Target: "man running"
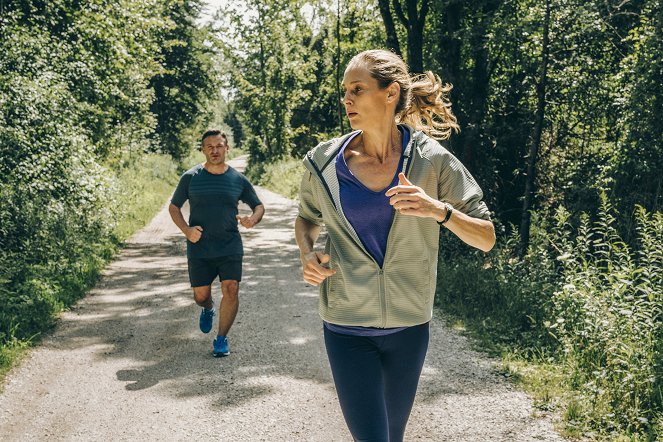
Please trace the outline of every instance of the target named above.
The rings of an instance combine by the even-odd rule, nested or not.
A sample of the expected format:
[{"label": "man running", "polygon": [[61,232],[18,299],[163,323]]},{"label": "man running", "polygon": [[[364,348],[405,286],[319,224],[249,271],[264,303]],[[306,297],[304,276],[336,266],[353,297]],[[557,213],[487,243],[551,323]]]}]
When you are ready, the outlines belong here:
[{"label": "man running", "polygon": [[[187,238],[187,252],[189,276],[195,302],[202,307],[199,320],[200,329],[204,333],[210,333],[216,313],[211,293],[211,284],[218,277],[221,282],[222,296],[219,309],[218,336],[213,342],[213,353],[215,357],[226,356],[230,354],[227,336],[238,312],[239,302],[238,294],[242,271],[243,246],[237,223],[247,228],[251,228],[261,221],[265,210],[252,185],[246,177],[224,161],[229,148],[226,134],[219,130],[208,130],[202,136],[201,149],[206,159],[205,163],[197,165],[183,174],[171,200],[169,212],[174,222]],[[246,203],[254,212],[249,216],[239,216],[238,211],[239,200]],[[189,223],[184,219],[181,208],[188,199],[190,206]]]}]

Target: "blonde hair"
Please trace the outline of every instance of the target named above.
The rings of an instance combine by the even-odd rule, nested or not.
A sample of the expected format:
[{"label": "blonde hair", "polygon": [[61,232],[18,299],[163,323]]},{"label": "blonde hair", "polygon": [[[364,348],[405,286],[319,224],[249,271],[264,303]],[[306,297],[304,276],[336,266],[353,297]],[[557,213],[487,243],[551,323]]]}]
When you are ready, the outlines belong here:
[{"label": "blonde hair", "polygon": [[368,69],[372,77],[378,81],[380,88],[385,88],[395,81],[400,85],[400,95],[395,112],[396,122],[404,123],[424,132],[432,138],[445,140],[449,138],[453,131],[459,132],[459,128],[456,117],[452,113],[449,95],[453,85],[442,83],[440,77],[429,71],[423,74],[415,75],[410,75],[407,65],[397,54],[386,50],[368,50],[355,55],[349,62],[348,67],[355,65],[363,65]]}]

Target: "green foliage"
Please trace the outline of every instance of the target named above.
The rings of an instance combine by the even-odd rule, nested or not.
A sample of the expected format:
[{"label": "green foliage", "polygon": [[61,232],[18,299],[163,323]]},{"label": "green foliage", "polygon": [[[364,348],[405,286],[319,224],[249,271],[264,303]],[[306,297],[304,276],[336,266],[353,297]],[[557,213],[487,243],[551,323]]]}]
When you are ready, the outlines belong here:
[{"label": "green foliage", "polygon": [[[293,149],[293,138],[297,135],[290,124],[295,103],[308,97],[309,92],[301,87],[304,83],[314,83],[315,79],[311,74],[311,67],[315,59],[308,59],[304,42],[310,32],[305,29],[302,13],[291,13],[300,6],[294,1],[276,1],[272,2],[254,1],[241,6],[231,4],[225,12],[223,48],[225,56],[232,64],[230,72],[234,95],[233,105],[240,123],[242,146],[251,153],[251,162],[260,163],[267,159],[274,161],[288,154]],[[253,12],[246,18],[243,8]]]},{"label": "green foliage", "polygon": [[195,21],[203,4],[197,0],[170,0],[162,3],[167,25],[165,32],[161,35],[159,60],[162,68],[150,81],[150,86],[154,89],[155,95],[151,108],[157,119],[156,133],[160,142],[161,150],[179,159],[190,151],[207,122],[211,119],[214,113],[212,108],[219,98],[216,90],[219,80],[213,61],[213,53],[205,40],[210,37],[208,30],[196,28]]},{"label": "green foliage", "polygon": [[663,133],[660,117],[663,113],[663,71],[660,53],[663,53],[663,6],[660,1],[644,2],[643,12],[638,16],[639,21],[625,39],[634,49],[622,61],[619,72],[615,77],[622,93],[616,103],[625,116],[618,126],[625,132],[625,137],[620,139],[614,172],[616,176],[614,189],[616,195],[620,200],[619,208],[630,207],[634,204],[641,204],[650,209],[659,210],[662,206],[663,190],[663,177],[660,172],[663,168]]},{"label": "green foliage", "polygon": [[[4,378],[5,374],[20,360],[20,358],[28,347],[27,342],[16,339],[13,339],[0,346],[0,379]],[[2,387],[0,385],[0,392],[2,391]]]},{"label": "green foliage", "polygon": [[74,203],[54,200],[47,196],[31,195],[22,188],[1,185],[0,194],[7,205],[0,215],[2,221],[0,261],[3,265],[0,274],[0,292],[3,296],[0,305],[0,343],[10,342],[14,339],[26,340],[52,325],[56,313],[79,298],[95,280],[104,263],[114,252],[114,244],[106,238],[109,233],[103,217],[98,213],[91,212],[87,213]]},{"label": "green foliage", "polygon": [[244,6],[232,5],[222,11],[220,29],[221,46],[228,64],[228,87],[232,92],[230,109],[232,113],[227,122],[232,128],[237,142],[251,154],[250,168],[265,162],[277,161],[290,156],[300,156],[320,142],[340,134],[340,118],[345,118],[344,112],[339,108],[338,83],[336,79],[337,68],[342,73],[348,60],[359,51],[376,45],[380,41],[378,13],[371,1],[343,1],[341,59],[336,58],[335,11],[323,2],[317,3],[313,20],[307,19],[303,13],[304,2],[292,0],[248,2]]},{"label": "green foliage", "polygon": [[663,217],[660,211],[651,216],[641,206],[637,212],[638,243],[635,253],[626,245],[616,230],[612,206],[604,194],[598,220],[590,225],[587,215],[583,217],[576,239],[560,258],[564,258],[563,286],[557,289],[553,297],[556,319],[549,327],[563,346],[566,364],[571,375],[571,384],[578,392],[576,403],[582,410],[585,423],[578,423],[607,434],[627,432],[641,435],[650,430],[663,410],[663,400],[660,379],[663,369],[660,338],[663,324]]},{"label": "green foliage", "polygon": [[251,181],[272,191],[280,194],[289,198],[295,199],[298,195],[301,179],[305,170],[302,160],[298,158],[285,158],[278,161],[255,166],[247,172],[247,176]]},{"label": "green foliage", "polygon": [[114,188],[115,197],[113,207],[115,211],[114,218],[118,220],[114,228],[114,237],[121,241],[126,239],[141,227],[147,224],[168,199],[177,183],[177,164],[168,156],[161,154],[145,154],[139,159],[118,164],[115,171],[117,178]]},{"label": "green foliage", "polygon": [[577,227],[573,226],[569,212],[559,207],[551,224],[535,215],[531,245],[524,257],[519,257],[516,236],[506,237],[491,256],[458,252],[458,246],[445,240],[439,270],[438,303],[443,309],[464,318],[492,347],[540,361],[556,360],[564,369],[565,383],[572,392],[566,413],[568,429],[576,433],[596,433],[607,439],[629,434],[646,438],[661,433],[660,418],[663,408],[661,378],[663,371],[663,217],[661,212],[650,213],[639,206],[636,218],[638,237],[633,246],[626,245],[616,228],[615,210],[603,193],[599,212],[593,222],[587,214],[581,213]]},{"label": "green foliage", "polygon": [[[551,299],[558,276],[557,262],[550,255],[550,236],[545,221],[535,215],[532,222],[534,227],[528,253],[522,258],[518,257],[519,238],[516,230],[504,237],[490,256],[470,249],[448,231],[441,232],[440,245],[441,252],[438,267],[438,286],[436,303],[445,311],[467,319],[484,334],[488,334],[489,339],[484,342],[488,347],[500,351],[502,346],[518,342],[519,351],[531,355],[538,354],[547,347],[554,349],[555,344],[544,324],[553,313]],[[563,237],[563,232],[557,231],[559,237]],[[476,276],[468,279],[467,274]]]},{"label": "green foliage", "polygon": [[[197,1],[172,1],[168,5],[156,0],[96,0],[87,2],[19,0],[0,3],[0,197],[4,203],[0,206],[0,370],[6,368],[23,347],[53,324],[59,312],[71,305],[95,282],[104,264],[111,258],[119,242],[148,220],[167,198],[177,178],[175,162],[167,156],[143,155],[148,150],[163,150],[152,142],[160,115],[150,110],[176,105],[184,111],[175,127],[158,128],[162,139],[181,139],[208,115],[199,109],[215,102],[216,94],[209,94],[215,75],[200,75],[210,64],[209,55],[200,48],[208,33],[197,28],[189,16],[178,21],[177,10],[195,11]],[[176,77],[181,93],[164,96],[155,93],[154,84],[167,76]],[[173,41],[181,36],[185,41],[173,56]],[[185,152],[181,145],[175,154]]]}]

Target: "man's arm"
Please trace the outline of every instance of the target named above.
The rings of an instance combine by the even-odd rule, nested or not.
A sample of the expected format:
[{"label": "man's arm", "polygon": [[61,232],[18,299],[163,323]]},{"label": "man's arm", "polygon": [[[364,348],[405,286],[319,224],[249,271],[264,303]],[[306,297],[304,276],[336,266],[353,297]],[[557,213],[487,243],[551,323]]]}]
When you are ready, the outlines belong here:
[{"label": "man's arm", "polygon": [[199,241],[201,237],[203,229],[199,226],[190,227],[186,221],[181,211],[181,208],[171,203],[168,210],[172,220],[176,225],[182,232],[190,242],[195,243]]},{"label": "man's arm", "polygon": [[237,215],[236,217],[239,222],[246,228],[252,228],[261,221],[264,215],[265,211],[264,205],[260,204],[252,209],[252,216],[245,216]]}]

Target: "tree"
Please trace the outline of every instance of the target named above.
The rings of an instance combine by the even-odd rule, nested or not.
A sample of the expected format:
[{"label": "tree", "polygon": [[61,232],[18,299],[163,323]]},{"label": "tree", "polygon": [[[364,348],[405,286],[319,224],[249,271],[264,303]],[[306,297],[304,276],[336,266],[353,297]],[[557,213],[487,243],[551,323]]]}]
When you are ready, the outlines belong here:
[{"label": "tree", "polygon": [[155,99],[151,106],[151,110],[157,117],[156,132],[160,149],[178,158],[187,154],[193,145],[190,130],[200,122],[209,120],[213,111],[204,107],[210,103],[214,103],[218,95],[217,89],[219,80],[213,66],[212,51],[206,46],[207,32],[203,29],[198,29],[194,19],[200,14],[201,4],[200,0],[168,0],[164,5],[164,13],[168,27],[166,31],[159,35],[160,52],[159,59],[163,70],[151,79],[150,86],[155,90]]},{"label": "tree", "polygon": [[378,0],[378,5],[385,29],[386,35],[386,46],[401,56],[401,51],[397,33],[394,23],[391,7],[402,26],[406,29],[407,35],[407,61],[410,71],[416,73],[422,73],[424,69],[423,66],[423,32],[429,8],[429,0],[405,0],[405,8],[404,10],[402,0],[392,0],[390,8],[388,0]]},{"label": "tree", "polygon": [[386,47],[392,50],[400,56],[402,55],[397,33],[391,11],[389,0],[378,0],[379,8],[386,32]]},{"label": "tree", "polygon": [[224,12],[225,21],[222,25],[226,35],[221,36],[223,52],[232,65],[230,76],[233,106],[245,132],[244,144],[251,152],[251,163],[260,164],[268,160],[272,161],[289,154],[293,149],[293,142],[296,132],[290,124],[294,108],[311,94],[307,86],[316,81],[312,74],[316,56],[308,52],[308,47],[311,43],[311,32],[300,12],[301,5],[298,0],[276,0],[268,2],[253,0],[244,5],[248,11],[253,11],[250,15],[238,5],[230,5]]},{"label": "tree", "polygon": [[550,46],[550,0],[546,0],[543,22],[543,35],[541,51],[541,62],[539,79],[536,85],[537,104],[535,118],[535,125],[529,152],[527,171],[520,228],[521,248],[526,251],[529,241],[530,219],[530,212],[535,189],[536,170],[538,154],[540,149],[542,135],[544,128],[544,118],[546,106],[546,93],[548,70],[548,61]]}]

